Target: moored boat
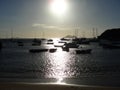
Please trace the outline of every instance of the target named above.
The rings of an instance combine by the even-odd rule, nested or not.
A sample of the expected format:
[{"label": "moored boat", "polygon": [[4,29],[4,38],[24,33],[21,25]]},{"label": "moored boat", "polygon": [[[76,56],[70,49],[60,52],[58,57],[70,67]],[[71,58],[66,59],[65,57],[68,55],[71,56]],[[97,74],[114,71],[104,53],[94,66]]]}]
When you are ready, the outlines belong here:
[{"label": "moored boat", "polygon": [[34,39],[32,45],[33,46],[40,46],[41,44],[41,40],[37,39]]},{"label": "moored boat", "polygon": [[67,43],[63,44],[66,46],[64,47],[73,48],[78,48],[80,46],[78,44],[71,42],[73,43]]},{"label": "moored boat", "polygon": [[48,39],[47,41],[49,42],[53,42],[53,39]]},{"label": "moored boat", "polygon": [[69,48],[65,46],[62,46],[62,50],[65,51],[69,52]]},{"label": "moored boat", "polygon": [[52,53],[56,52],[57,48],[53,48],[49,49],[49,52]]}]

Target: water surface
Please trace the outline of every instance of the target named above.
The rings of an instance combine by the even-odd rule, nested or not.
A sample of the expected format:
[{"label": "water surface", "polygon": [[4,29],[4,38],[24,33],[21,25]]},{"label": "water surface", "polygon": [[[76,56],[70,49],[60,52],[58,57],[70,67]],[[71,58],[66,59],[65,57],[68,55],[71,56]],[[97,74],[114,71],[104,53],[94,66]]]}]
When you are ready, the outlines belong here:
[{"label": "water surface", "polygon": [[58,47],[56,52],[54,53],[47,52],[37,53],[31,53],[30,54],[29,49],[36,48],[50,48],[54,46],[52,45],[48,45],[44,44],[41,46],[32,46],[30,42],[24,43],[24,46],[20,47],[15,43],[7,42],[7,45],[5,42],[4,47],[0,53],[0,75],[1,81],[6,82],[6,81],[13,82],[15,81],[20,82],[30,82],[49,83],[67,83],[72,84],[87,85],[91,85],[118,86],[120,85],[120,50],[118,49],[104,49],[97,44],[99,43],[92,43],[89,45],[80,45],[80,47],[87,48],[91,48],[93,53],[89,54],[76,54],[75,49],[70,49],[70,51],[68,52],[64,51],[59,47]]}]

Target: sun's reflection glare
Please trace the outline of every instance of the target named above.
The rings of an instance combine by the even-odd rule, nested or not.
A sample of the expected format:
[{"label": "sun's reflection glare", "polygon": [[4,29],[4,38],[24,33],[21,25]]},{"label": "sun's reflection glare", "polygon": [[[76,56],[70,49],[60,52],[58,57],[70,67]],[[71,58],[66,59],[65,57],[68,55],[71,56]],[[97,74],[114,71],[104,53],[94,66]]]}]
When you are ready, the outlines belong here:
[{"label": "sun's reflection glare", "polygon": [[61,77],[60,77],[58,78],[57,79],[56,85],[57,84],[66,84],[63,80],[65,79]]},{"label": "sun's reflection glare", "polygon": [[68,61],[67,53],[62,51],[59,47],[58,51],[50,55],[52,56],[50,56],[51,58],[50,62],[52,66],[49,71],[49,77],[55,78],[57,80],[56,83],[59,84],[65,84],[64,79],[66,77],[67,77],[66,73],[67,65],[66,65]]}]

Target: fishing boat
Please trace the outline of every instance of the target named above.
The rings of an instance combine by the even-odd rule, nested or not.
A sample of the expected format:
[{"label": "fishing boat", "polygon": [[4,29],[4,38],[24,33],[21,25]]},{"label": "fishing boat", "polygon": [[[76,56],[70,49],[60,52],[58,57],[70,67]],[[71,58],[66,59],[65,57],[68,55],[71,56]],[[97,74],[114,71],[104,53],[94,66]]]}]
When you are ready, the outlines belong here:
[{"label": "fishing boat", "polygon": [[93,49],[88,49],[84,50],[76,50],[76,54],[90,54],[92,50]]},{"label": "fishing boat", "polygon": [[55,42],[54,47],[63,47],[64,45],[64,43],[56,43]]},{"label": "fishing boat", "polygon": [[41,40],[37,39],[34,39],[32,45],[33,46],[40,46],[41,44]]},{"label": "fishing boat", "polygon": [[68,42],[64,41],[60,41],[57,43],[63,43],[64,44]]},{"label": "fishing boat", "polygon": [[49,49],[49,52],[52,53],[56,52],[57,48],[53,48]]},{"label": "fishing boat", "polygon": [[40,46],[42,44],[40,43],[35,42],[31,44],[33,45],[31,46]]}]

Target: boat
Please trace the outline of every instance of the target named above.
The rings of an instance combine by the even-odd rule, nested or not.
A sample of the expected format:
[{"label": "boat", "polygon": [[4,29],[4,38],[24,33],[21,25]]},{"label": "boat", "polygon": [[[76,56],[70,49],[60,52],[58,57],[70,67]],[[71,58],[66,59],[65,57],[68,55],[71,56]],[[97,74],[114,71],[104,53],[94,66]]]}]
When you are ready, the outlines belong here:
[{"label": "boat", "polygon": [[47,44],[55,44],[52,42],[47,42]]},{"label": "boat", "polygon": [[49,42],[50,42],[54,41],[51,39],[46,40]]},{"label": "boat", "polygon": [[32,45],[33,46],[40,46],[41,44],[41,40],[37,39],[34,39]]},{"label": "boat", "polygon": [[30,49],[29,52],[33,53],[46,52],[49,50],[47,49]]},{"label": "boat", "polygon": [[41,40],[37,39],[33,39],[33,42],[41,43]]},{"label": "boat", "polygon": [[64,45],[54,45],[54,47],[62,47]]},{"label": "boat", "polygon": [[56,43],[55,42],[54,47],[63,47],[65,45],[62,43]]},{"label": "boat", "polygon": [[65,46],[62,46],[62,50],[65,51],[69,52],[69,48]]},{"label": "boat", "polygon": [[35,42],[31,44],[33,45],[31,46],[40,46],[42,44],[40,43]]},{"label": "boat", "polygon": [[76,50],[76,54],[90,54],[92,50],[93,49],[88,49],[84,50]]},{"label": "boat", "polygon": [[57,48],[53,48],[49,49],[49,52],[52,53],[56,52]]},{"label": "boat", "polygon": [[78,48],[80,46],[78,44],[71,42],[73,43],[67,43],[63,44],[66,46],[64,47],[73,48]]},{"label": "boat", "polygon": [[62,38],[59,40],[66,41],[70,41],[72,39],[68,38]]},{"label": "boat", "polygon": [[68,42],[64,41],[60,41],[57,43],[64,43],[64,44]]}]

